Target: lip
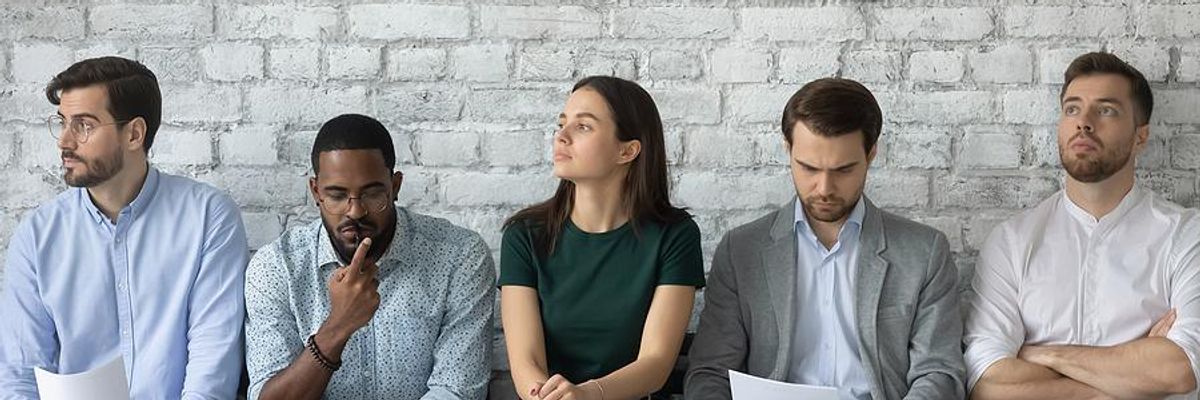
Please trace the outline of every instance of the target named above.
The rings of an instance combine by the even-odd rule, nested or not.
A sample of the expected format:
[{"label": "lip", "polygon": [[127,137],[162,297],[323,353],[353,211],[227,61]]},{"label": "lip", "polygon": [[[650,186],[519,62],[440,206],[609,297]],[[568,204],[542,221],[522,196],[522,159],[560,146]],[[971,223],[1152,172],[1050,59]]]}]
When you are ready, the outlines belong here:
[{"label": "lip", "polygon": [[83,164],[80,160],[73,158],[67,158],[65,157],[61,159],[63,167],[67,167],[68,168]]},{"label": "lip", "polygon": [[1095,151],[1099,150],[1098,144],[1091,140],[1083,138],[1079,138],[1074,140],[1069,143],[1069,148],[1072,150],[1081,152],[1088,151]]},{"label": "lip", "polygon": [[370,232],[364,229],[352,228],[344,228],[338,231],[339,236],[346,241],[350,242],[354,242],[358,239],[369,237]]},{"label": "lip", "polygon": [[559,153],[555,152],[553,156],[553,160],[557,162],[562,161],[566,161],[572,159],[572,157],[563,153]]}]

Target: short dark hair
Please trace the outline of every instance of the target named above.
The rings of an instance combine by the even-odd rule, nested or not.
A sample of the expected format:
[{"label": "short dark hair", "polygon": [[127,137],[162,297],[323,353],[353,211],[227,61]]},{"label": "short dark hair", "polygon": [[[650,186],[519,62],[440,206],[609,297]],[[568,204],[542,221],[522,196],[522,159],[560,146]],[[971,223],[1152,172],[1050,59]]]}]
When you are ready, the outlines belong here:
[{"label": "short dark hair", "polygon": [[1111,53],[1097,52],[1091,52],[1082,55],[1073,60],[1064,73],[1064,83],[1060,92],[1060,100],[1065,95],[1067,88],[1074,79],[1083,76],[1102,74],[1115,74],[1126,78],[1130,83],[1132,91],[1131,95],[1135,112],[1135,123],[1139,126],[1148,124],[1153,110],[1154,103],[1153,96],[1149,83],[1141,72],[1126,62]]},{"label": "short dark hair", "polygon": [[100,84],[105,86],[108,98],[107,111],[119,122],[116,126],[122,127],[130,120],[140,117],[146,122],[146,131],[142,149],[148,153],[161,122],[162,103],[160,90],[157,79],[153,72],[139,62],[119,57],[108,56],[83,60],[72,65],[55,76],[47,86],[45,92],[50,102],[56,106],[60,104],[62,91]]},{"label": "short dark hair", "polygon": [[865,151],[869,153],[874,147],[880,134],[882,123],[882,115],[879,105],[870,91],[861,84],[853,80],[840,78],[823,78],[808,83],[796,92],[788,101],[782,116],[782,130],[789,147],[793,144],[793,130],[797,122],[802,122],[815,133],[824,136],[838,136],[858,131],[862,131]]},{"label": "short dark hair", "polygon": [[375,149],[380,151],[389,170],[395,170],[395,151],[391,137],[387,129],[376,119],[361,114],[343,114],[329,120],[320,128],[311,151],[311,161],[314,174],[319,172],[319,153],[338,150]]}]

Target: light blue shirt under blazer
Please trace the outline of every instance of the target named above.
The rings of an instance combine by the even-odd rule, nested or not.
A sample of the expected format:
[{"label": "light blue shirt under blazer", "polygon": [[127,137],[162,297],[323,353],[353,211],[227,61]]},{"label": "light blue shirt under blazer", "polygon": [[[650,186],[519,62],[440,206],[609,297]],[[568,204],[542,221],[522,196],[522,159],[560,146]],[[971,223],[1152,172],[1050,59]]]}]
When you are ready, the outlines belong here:
[{"label": "light blue shirt under blazer", "polygon": [[801,201],[795,201],[795,231],[797,243],[796,323],[792,339],[793,360],[788,375],[788,382],[837,387],[842,400],[870,399],[870,381],[862,365],[856,325],[854,293],[859,243],[865,211],[864,200],[860,197],[838,234],[837,242],[828,250],[818,239],[807,220]]}]

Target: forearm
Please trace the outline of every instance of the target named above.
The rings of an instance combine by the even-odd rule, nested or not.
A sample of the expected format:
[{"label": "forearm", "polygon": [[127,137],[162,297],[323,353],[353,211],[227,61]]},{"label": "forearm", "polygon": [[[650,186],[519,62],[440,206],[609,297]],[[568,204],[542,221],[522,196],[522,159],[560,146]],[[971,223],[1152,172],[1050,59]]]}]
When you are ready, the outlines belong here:
[{"label": "forearm", "polygon": [[1072,346],[1052,346],[1032,348],[1028,351],[1030,361],[1044,365],[1066,376],[1121,398],[1159,398],[1174,394],[1182,394],[1194,391],[1196,384],[1189,360],[1183,350],[1169,340],[1161,337],[1138,339],[1118,346],[1104,347]]},{"label": "forearm", "polygon": [[998,361],[987,369],[970,394],[972,399],[1043,399],[1047,398],[1064,399],[1102,399],[1107,397],[1102,391],[1064,376],[1047,367],[1015,358],[1007,358]]},{"label": "forearm", "polygon": [[976,400],[994,399],[1017,400],[1064,399],[1110,399],[1103,392],[1072,379],[1064,377],[1054,379],[1009,383],[980,381],[975,387],[971,395],[971,399]]},{"label": "forearm", "polygon": [[[302,349],[289,366],[265,383],[258,399],[321,399],[328,385],[333,374],[318,363],[308,349]],[[334,362],[340,363],[342,353],[353,331],[323,325],[317,332],[314,340],[324,357]]]},{"label": "forearm", "polygon": [[639,359],[597,380],[594,384],[599,384],[603,389],[605,400],[643,398],[661,389],[669,376],[675,360],[669,357],[656,357]]},{"label": "forearm", "polygon": [[540,388],[542,383],[546,382],[549,378],[546,367],[533,361],[533,357],[525,357],[521,359],[514,358],[510,351],[510,370],[513,380],[514,388],[519,396],[523,400],[539,400],[530,393],[536,388]]}]

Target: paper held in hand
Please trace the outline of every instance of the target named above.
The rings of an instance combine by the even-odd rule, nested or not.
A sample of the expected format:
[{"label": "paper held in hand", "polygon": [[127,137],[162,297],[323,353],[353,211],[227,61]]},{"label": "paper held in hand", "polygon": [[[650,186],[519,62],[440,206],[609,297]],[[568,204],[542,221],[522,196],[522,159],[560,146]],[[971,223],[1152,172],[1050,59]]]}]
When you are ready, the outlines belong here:
[{"label": "paper held in hand", "polygon": [[835,388],[829,387],[786,383],[758,377],[730,370],[729,374],[733,400],[838,400],[838,393]]},{"label": "paper held in hand", "polygon": [[65,375],[56,374],[35,367],[35,375],[38,390],[41,400],[64,400],[83,399],[106,400],[129,400],[129,389],[122,357],[118,356],[113,360],[102,366],[82,373]]}]

